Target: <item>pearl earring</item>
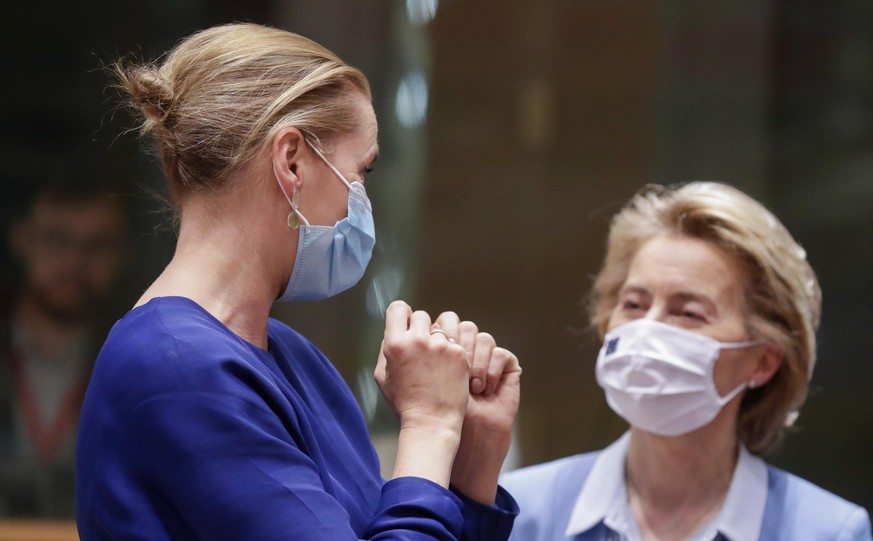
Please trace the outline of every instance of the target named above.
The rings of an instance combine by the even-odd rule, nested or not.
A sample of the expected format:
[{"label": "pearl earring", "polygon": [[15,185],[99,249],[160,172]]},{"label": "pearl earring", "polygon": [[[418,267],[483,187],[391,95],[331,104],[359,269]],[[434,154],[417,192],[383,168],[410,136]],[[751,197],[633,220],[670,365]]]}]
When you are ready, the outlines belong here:
[{"label": "pearl earring", "polygon": [[748,386],[749,389],[755,389],[758,385],[757,381],[753,379],[749,381]]}]

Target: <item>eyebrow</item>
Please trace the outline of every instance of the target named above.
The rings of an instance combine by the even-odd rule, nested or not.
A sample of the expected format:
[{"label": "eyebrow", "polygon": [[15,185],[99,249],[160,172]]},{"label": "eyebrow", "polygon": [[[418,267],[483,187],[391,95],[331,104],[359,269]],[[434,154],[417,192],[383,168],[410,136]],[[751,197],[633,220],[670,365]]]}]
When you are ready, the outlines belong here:
[{"label": "eyebrow", "polygon": [[639,294],[650,295],[650,292],[645,288],[641,286],[629,286],[625,285],[620,288],[618,292],[619,295],[623,295],[629,293],[635,293]]}]

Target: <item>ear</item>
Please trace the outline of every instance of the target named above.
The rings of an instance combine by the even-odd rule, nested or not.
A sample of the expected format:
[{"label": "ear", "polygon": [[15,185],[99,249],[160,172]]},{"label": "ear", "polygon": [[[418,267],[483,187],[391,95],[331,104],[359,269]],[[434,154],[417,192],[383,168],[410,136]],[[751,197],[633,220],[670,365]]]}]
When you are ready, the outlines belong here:
[{"label": "ear", "polygon": [[748,380],[754,383],[754,387],[760,387],[767,383],[775,374],[781,366],[784,356],[782,349],[774,343],[767,343],[762,346],[763,350],[760,354],[752,372],[749,376]]},{"label": "ear", "polygon": [[297,128],[289,127],[279,131],[273,138],[270,157],[272,162],[273,169],[281,188],[290,197],[293,192],[302,186],[301,159],[305,152],[306,143],[302,133]]}]

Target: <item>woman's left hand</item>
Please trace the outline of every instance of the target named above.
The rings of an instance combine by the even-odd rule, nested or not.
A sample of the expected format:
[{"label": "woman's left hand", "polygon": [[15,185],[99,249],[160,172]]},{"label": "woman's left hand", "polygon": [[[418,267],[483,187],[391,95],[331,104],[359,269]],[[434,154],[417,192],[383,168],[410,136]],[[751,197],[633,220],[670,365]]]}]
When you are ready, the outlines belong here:
[{"label": "woman's left hand", "polygon": [[444,312],[437,319],[433,327],[443,330],[449,339],[455,341],[464,348],[470,367],[470,391],[460,444],[452,472],[451,485],[468,497],[487,505],[493,504],[497,489],[497,481],[502,465],[510,447],[513,425],[520,401],[520,376],[522,371],[516,356],[508,350],[497,346],[495,339],[489,333],[481,332],[473,322],[463,321],[453,312]]}]

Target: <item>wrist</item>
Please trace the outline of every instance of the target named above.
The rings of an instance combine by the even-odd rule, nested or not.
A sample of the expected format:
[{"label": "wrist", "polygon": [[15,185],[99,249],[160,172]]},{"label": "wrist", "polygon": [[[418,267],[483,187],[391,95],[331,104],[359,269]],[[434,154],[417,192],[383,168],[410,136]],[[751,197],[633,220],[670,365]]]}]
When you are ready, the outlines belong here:
[{"label": "wrist", "polygon": [[410,425],[406,423],[401,425],[398,439],[398,444],[392,478],[408,476],[425,478],[442,486],[448,488],[451,476],[452,466],[459,446],[461,435],[460,429],[444,426],[438,426]]},{"label": "wrist", "polygon": [[421,413],[407,410],[400,415],[400,430],[425,434],[429,432],[433,432],[446,435],[453,434],[460,438],[465,425],[464,412],[440,414],[430,413]]}]

